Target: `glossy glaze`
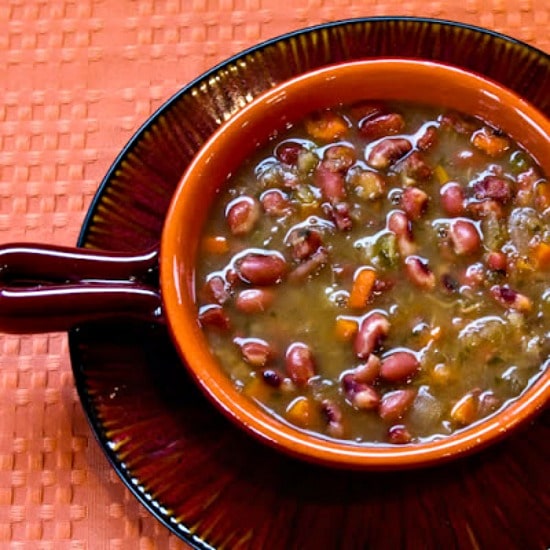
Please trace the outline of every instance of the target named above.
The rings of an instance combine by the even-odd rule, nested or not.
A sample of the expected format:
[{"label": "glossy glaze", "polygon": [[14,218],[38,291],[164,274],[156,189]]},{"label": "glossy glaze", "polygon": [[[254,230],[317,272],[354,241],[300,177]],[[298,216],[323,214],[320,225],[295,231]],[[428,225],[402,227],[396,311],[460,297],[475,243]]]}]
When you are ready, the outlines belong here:
[{"label": "glossy glaze", "polygon": [[30,333],[68,330],[84,322],[129,317],[148,321],[163,322],[157,277],[158,250],[154,248],[139,254],[104,252],[93,250],[24,243],[0,246],[0,331],[10,333]]},{"label": "glossy glaze", "polygon": [[514,94],[490,81],[456,68],[430,62],[390,59],[341,64],[305,74],[268,92],[240,111],[209,140],[191,164],[179,185],[168,213],[161,243],[161,284],[169,325],[177,348],[195,378],[211,400],[229,417],[261,440],[292,455],[329,465],[373,469],[404,468],[444,461],[473,451],[495,441],[540,410],[550,397],[550,371],[543,374],[521,398],[498,414],[458,434],[424,444],[397,447],[357,445],[319,438],[279,422],[237,391],[211,354],[208,343],[198,325],[193,284],[195,257],[201,229],[208,212],[208,206],[217,189],[259,143],[265,142],[272,133],[301,118],[306,114],[338,103],[345,104],[382,97],[388,100],[422,102],[426,104],[436,104],[480,117],[500,128],[526,147],[539,162],[545,173],[550,173],[550,121]]}]

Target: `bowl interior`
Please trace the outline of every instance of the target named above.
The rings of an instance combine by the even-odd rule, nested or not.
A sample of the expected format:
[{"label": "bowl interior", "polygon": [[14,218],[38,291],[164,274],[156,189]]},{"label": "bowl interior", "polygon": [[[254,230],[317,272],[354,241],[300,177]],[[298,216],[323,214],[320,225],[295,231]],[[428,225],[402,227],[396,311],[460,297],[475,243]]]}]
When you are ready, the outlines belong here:
[{"label": "bowl interior", "polygon": [[424,464],[461,454],[492,441],[539,409],[549,399],[548,372],[525,392],[522,399],[486,421],[441,440],[416,446],[399,447],[354,445],[312,436],[283,424],[267,414],[251,401],[237,392],[213,357],[198,322],[194,294],[194,267],[200,233],[217,190],[225,184],[228,176],[259,146],[265,143],[274,132],[314,111],[336,105],[371,99],[407,101],[438,105],[478,116],[500,128],[525,147],[537,160],[546,174],[550,173],[550,121],[515,94],[490,81],[461,69],[428,61],[397,59],[383,59],[345,63],[304,74],[265,93],[239,112],[216,132],[200,151],[181,180],[168,213],[161,243],[161,284],[167,317],[176,347],[198,383],[219,408],[253,435],[292,454],[328,464],[362,468],[390,468]]}]

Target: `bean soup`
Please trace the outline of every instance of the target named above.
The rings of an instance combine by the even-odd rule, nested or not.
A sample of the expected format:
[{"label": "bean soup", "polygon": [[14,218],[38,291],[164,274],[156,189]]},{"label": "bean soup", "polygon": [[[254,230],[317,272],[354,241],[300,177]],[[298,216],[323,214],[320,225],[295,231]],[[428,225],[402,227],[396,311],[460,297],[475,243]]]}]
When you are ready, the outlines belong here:
[{"label": "bean soup", "polygon": [[550,338],[550,183],[526,151],[497,129],[476,118],[438,108],[407,103],[366,102],[318,112],[276,136],[232,176],[218,197],[203,233],[196,274],[199,318],[214,354],[238,389],[283,421],[325,437],[359,443],[409,444],[444,437],[491,414],[522,393],[549,364]]}]

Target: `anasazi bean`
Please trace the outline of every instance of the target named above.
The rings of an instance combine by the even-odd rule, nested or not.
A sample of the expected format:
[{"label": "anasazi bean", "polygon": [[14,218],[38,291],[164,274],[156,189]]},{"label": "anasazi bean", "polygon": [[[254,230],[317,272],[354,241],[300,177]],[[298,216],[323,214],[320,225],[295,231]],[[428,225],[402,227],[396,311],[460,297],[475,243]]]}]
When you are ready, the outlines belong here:
[{"label": "anasazi bean", "polygon": [[280,282],[285,275],[288,269],[287,263],[283,256],[275,252],[264,252],[260,253],[254,252],[249,252],[237,262],[236,268],[238,275],[243,282],[255,285],[266,286],[272,285]]},{"label": "anasazi bean", "polygon": [[390,329],[390,324],[388,320],[384,315],[377,313],[372,313],[362,320],[355,340],[354,347],[356,355],[360,358],[366,358],[378,349],[383,339],[387,337]]},{"label": "anasazi bean", "polygon": [[315,362],[310,348],[306,344],[299,342],[291,343],[286,352],[286,369],[291,380],[298,386],[305,386],[308,382],[315,374]]},{"label": "anasazi bean", "polygon": [[519,395],[541,369],[549,367],[550,312],[547,285],[550,268],[550,182],[523,148],[482,121],[436,107],[370,101],[312,114],[262,148],[235,174],[221,193],[204,230],[205,242],[224,245],[204,247],[196,274],[200,324],[223,368],[242,391],[287,422],[327,437],[362,443],[412,445],[468,427]]}]

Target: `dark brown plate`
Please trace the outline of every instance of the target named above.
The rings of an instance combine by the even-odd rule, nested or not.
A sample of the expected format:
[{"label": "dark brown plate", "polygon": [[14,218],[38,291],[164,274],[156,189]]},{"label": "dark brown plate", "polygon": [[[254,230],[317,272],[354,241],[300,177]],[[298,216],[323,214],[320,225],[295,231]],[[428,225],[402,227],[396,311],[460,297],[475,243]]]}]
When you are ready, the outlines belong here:
[{"label": "dark brown plate", "polygon": [[[550,541],[550,414],[543,414],[536,422],[497,445],[477,455],[437,468],[390,474],[371,474],[329,470],[292,460],[257,443],[230,424],[197,390],[180,362],[163,327],[134,323],[102,323],[78,328],[70,333],[70,348],[78,391],[94,432],[121,479],[150,512],[176,534],[197,548],[325,549],[340,548],[437,548],[546,548]],[[409,18],[372,18],[327,24],[280,37],[251,49],[219,65],[180,91],[145,124],[123,151],[104,180],[82,230],[79,245],[109,250],[141,250],[158,243],[168,205],[182,172],[202,144],[221,123],[254,96],[277,83],[304,71],[338,61],[381,56],[419,57],[444,61],[480,72],[517,91],[550,117],[550,56],[517,41],[492,32],[455,23]]]}]

